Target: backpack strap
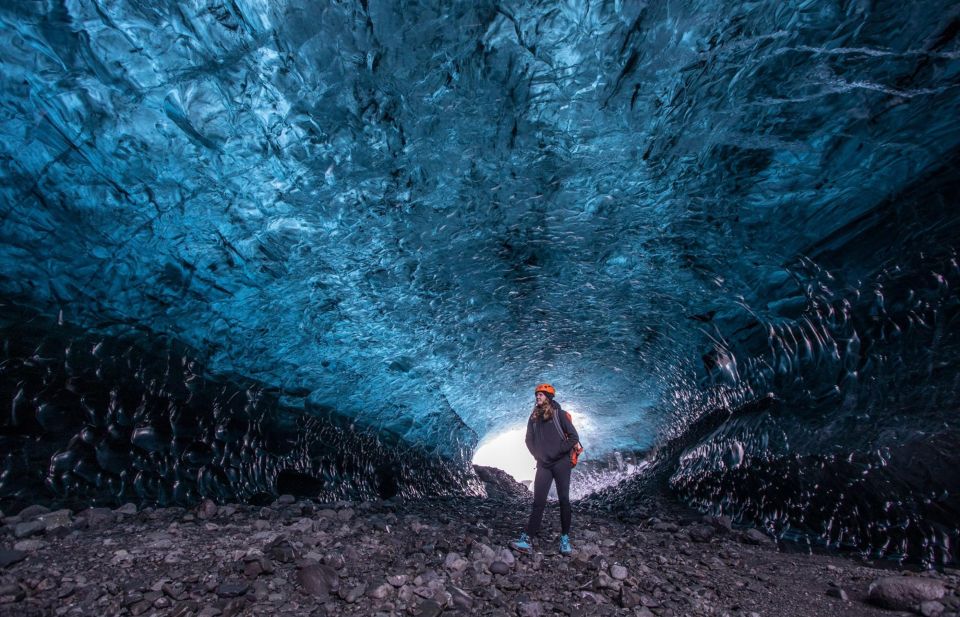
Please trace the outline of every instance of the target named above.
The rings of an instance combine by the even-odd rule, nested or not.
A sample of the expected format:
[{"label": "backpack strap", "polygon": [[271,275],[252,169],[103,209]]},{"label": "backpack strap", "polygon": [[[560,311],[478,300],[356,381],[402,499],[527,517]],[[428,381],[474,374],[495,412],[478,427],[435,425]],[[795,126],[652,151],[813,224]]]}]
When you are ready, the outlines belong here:
[{"label": "backpack strap", "polygon": [[553,415],[554,424],[560,435],[563,439],[567,439],[567,435],[563,429],[559,419],[559,413],[566,413],[558,405]]}]

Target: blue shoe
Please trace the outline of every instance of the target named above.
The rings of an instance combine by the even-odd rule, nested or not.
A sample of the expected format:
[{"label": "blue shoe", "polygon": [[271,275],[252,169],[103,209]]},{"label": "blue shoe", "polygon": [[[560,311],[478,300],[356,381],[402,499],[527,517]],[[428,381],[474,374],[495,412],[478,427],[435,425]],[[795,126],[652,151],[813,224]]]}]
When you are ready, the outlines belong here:
[{"label": "blue shoe", "polygon": [[572,552],[572,547],[570,543],[570,540],[568,535],[565,534],[560,536],[560,550],[561,554],[568,555]]},{"label": "blue shoe", "polygon": [[519,539],[511,542],[509,546],[515,550],[522,553],[530,553],[532,550],[532,542],[526,532],[521,532]]}]

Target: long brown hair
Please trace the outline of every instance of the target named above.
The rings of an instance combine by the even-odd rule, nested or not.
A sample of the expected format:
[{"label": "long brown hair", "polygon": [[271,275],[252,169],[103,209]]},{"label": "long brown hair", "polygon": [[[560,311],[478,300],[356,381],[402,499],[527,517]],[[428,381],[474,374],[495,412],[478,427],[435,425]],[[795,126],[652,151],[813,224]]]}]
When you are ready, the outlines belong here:
[{"label": "long brown hair", "polygon": [[531,417],[536,418],[543,421],[552,419],[554,411],[552,402],[549,397],[546,397],[543,404],[538,403],[534,405]]}]

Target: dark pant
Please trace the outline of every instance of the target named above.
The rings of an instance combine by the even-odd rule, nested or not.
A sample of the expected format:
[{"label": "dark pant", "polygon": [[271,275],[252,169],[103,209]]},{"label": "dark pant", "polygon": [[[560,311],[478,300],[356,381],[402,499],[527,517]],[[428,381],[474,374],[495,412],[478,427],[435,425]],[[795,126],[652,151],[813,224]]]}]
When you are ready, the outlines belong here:
[{"label": "dark pant", "polygon": [[562,459],[550,467],[539,465],[538,463],[534,483],[534,505],[526,529],[528,535],[533,536],[539,531],[548,494],[551,483],[555,480],[560,507],[560,514],[562,533],[569,534],[571,524],[571,508],[569,498],[569,491],[572,467],[570,461],[566,459]]}]

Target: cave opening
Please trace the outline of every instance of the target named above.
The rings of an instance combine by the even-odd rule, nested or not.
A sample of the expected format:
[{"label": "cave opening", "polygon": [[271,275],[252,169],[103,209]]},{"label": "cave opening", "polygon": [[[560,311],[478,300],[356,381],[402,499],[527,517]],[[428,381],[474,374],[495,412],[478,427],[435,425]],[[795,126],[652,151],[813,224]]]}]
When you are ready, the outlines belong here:
[{"label": "cave opening", "polygon": [[479,465],[496,468],[506,472],[517,481],[529,487],[534,479],[536,462],[527,449],[524,442],[526,431],[526,426],[519,426],[510,428],[494,433],[483,440],[475,450],[472,461],[474,465]]}]

